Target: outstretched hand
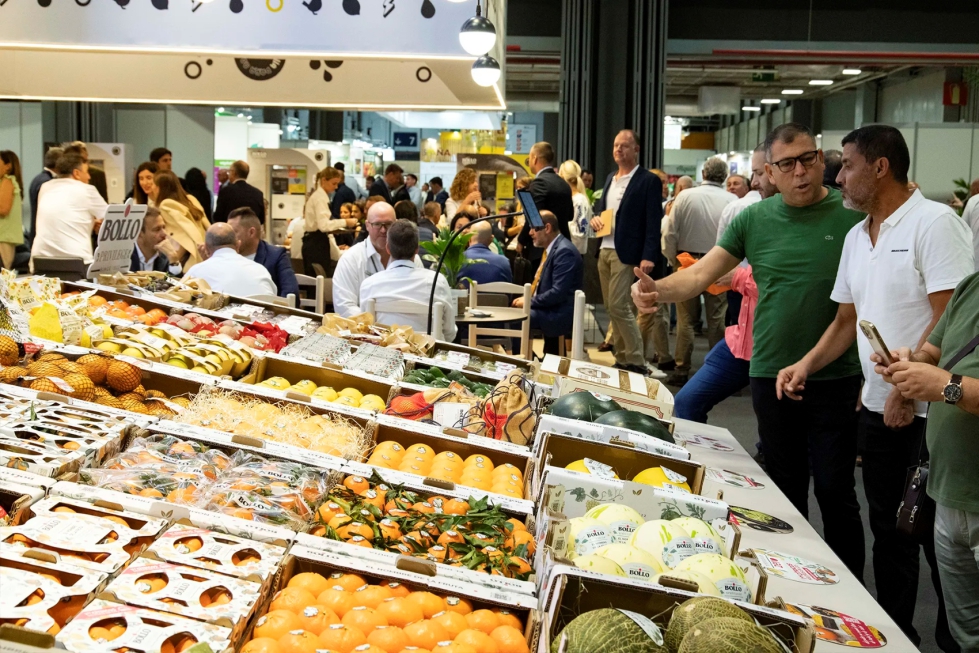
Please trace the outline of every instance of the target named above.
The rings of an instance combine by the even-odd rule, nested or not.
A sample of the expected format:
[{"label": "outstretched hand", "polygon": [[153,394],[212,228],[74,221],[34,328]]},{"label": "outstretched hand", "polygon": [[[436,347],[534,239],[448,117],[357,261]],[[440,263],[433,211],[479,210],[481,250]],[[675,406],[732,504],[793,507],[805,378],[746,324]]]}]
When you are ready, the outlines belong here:
[{"label": "outstretched hand", "polygon": [[645,272],[639,267],[635,267],[634,272],[638,280],[632,285],[631,292],[632,299],[641,313],[651,314],[657,310],[657,301],[659,294],[654,280]]}]

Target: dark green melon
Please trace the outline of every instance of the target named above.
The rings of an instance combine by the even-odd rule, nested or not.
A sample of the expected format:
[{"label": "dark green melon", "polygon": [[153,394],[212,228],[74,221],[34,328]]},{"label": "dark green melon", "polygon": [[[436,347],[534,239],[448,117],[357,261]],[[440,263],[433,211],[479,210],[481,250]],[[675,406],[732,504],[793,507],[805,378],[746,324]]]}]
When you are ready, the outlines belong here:
[{"label": "dark green melon", "polygon": [[667,648],[654,642],[640,626],[629,617],[618,610],[605,608],[587,612],[575,618],[552,640],[550,653],[558,653],[563,636],[568,640],[564,653],[668,653]]},{"label": "dark green melon", "polygon": [[601,416],[612,411],[621,411],[621,406],[609,397],[605,396],[598,396],[594,393],[587,391],[579,391],[562,396],[553,402],[549,411],[555,416],[591,422],[595,422]]},{"label": "dark green melon", "polygon": [[690,629],[684,637],[679,649],[679,653],[784,653],[784,649],[767,629],[756,625],[751,621],[728,617],[719,617],[702,622]]},{"label": "dark green melon", "polygon": [[664,424],[652,416],[636,411],[619,409],[607,412],[603,414],[594,421],[597,423],[637,431],[652,436],[670,443],[675,443],[673,436]]},{"label": "dark green melon", "polygon": [[752,619],[742,610],[730,602],[718,598],[707,596],[702,596],[687,600],[675,609],[665,634],[665,642],[671,653],[676,653],[688,631],[703,622],[714,618],[725,617],[741,619],[753,624]]}]

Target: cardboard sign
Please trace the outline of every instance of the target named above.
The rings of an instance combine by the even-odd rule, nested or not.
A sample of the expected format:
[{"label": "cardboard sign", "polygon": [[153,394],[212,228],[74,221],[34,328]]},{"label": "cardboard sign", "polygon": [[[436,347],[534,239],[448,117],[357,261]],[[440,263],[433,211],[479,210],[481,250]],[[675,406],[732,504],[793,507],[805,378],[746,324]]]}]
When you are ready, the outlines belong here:
[{"label": "cardboard sign", "polygon": [[97,248],[94,253],[94,260],[88,271],[88,278],[100,273],[130,272],[131,258],[135,241],[141,229],[147,206],[133,204],[131,199],[125,205],[110,205],[107,210],[105,219],[99,232]]}]

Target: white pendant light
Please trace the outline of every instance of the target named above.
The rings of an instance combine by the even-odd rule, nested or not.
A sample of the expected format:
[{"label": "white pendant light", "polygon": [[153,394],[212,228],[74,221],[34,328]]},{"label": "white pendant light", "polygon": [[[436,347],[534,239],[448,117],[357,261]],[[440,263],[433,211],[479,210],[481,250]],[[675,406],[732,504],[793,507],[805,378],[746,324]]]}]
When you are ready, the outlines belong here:
[{"label": "white pendant light", "polygon": [[497,82],[501,76],[501,70],[499,62],[490,56],[486,55],[477,59],[473,64],[471,72],[473,79],[478,85],[486,87],[491,86]]},{"label": "white pendant light", "polygon": [[497,38],[495,26],[489,19],[481,15],[480,3],[477,1],[476,15],[465,22],[462,27],[459,34],[459,41],[465,51],[471,55],[480,56],[487,54],[495,45]]}]

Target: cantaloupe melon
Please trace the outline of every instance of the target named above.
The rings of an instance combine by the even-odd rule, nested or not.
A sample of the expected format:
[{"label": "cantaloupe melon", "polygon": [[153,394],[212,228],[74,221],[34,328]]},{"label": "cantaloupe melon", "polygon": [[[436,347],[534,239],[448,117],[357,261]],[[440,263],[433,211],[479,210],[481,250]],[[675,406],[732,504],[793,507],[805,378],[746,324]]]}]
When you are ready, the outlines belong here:
[{"label": "cantaloupe melon", "polygon": [[748,651],[755,653],[784,653],[784,649],[767,629],[741,619],[728,617],[720,617],[705,621],[690,629],[682,640],[678,653],[744,653]]},{"label": "cantaloupe melon", "polygon": [[551,653],[558,653],[562,645],[562,638],[566,641],[564,653],[668,653],[668,649],[663,645],[656,643],[650,635],[634,620],[619,610],[605,608],[587,612],[575,618],[559,633],[555,636],[551,644]]},{"label": "cantaloupe melon", "polygon": [[720,617],[725,617],[741,619],[753,624],[752,619],[742,610],[730,602],[717,598],[704,596],[689,599],[676,608],[673,613],[665,634],[665,642],[671,653],[676,653],[684,637],[690,629],[707,620]]},{"label": "cantaloupe melon", "polygon": [[697,585],[697,592],[715,597],[720,597],[721,595],[710,579],[700,573],[691,571],[681,570],[668,570],[652,578],[654,583],[664,585],[663,577],[669,577],[683,580],[691,582]]}]

